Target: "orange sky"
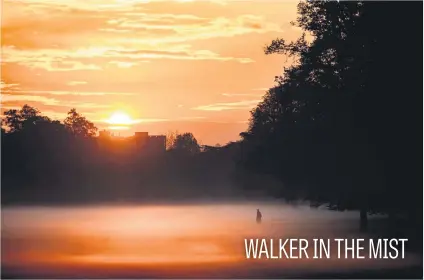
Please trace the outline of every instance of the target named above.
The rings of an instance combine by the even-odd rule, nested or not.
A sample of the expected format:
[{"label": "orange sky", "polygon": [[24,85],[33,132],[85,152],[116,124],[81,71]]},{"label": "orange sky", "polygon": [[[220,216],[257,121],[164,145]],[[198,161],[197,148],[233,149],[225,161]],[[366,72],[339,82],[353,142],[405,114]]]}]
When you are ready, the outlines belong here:
[{"label": "orange sky", "polygon": [[301,32],[288,24],[296,18],[296,1],[178,0],[2,0],[2,62],[1,66],[2,110],[18,107],[26,103],[36,107],[50,117],[63,120],[68,109],[74,107],[102,129],[109,125],[104,121],[114,112],[120,110],[129,114],[137,123],[121,134],[131,134],[135,131],[147,131],[151,134],[163,134],[169,131],[191,132],[204,144],[224,143],[238,139],[238,134],[246,129],[250,111],[260,99],[266,89],[273,85],[274,76],[281,74],[284,65],[289,63],[284,56],[265,56],[262,48],[274,38],[281,37],[290,40],[296,39]]}]

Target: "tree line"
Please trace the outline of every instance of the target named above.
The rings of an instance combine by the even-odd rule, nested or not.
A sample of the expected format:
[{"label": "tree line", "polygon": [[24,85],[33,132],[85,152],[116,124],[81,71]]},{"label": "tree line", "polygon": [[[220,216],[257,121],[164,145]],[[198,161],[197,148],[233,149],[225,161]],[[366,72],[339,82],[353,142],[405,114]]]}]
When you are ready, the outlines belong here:
[{"label": "tree line", "polygon": [[276,77],[276,85],[268,90],[259,104],[252,110],[248,131],[241,133],[243,144],[248,151],[244,163],[245,168],[265,174],[271,174],[282,182],[281,187],[273,190],[275,195],[291,200],[302,199],[310,201],[313,206],[325,205],[334,210],[360,210],[362,219],[365,224],[367,213],[387,213],[391,216],[402,215],[422,225],[422,70],[422,2],[384,2],[305,1],[298,4],[298,16],[293,25],[302,29],[304,34],[293,43],[278,37],[265,47],[265,54],[284,54],[293,59],[295,64],[285,69],[282,76]]},{"label": "tree line", "polygon": [[223,149],[215,146],[200,145],[192,133],[171,132],[167,137],[167,150],[165,154],[155,154],[147,155],[140,152],[121,153],[119,149],[102,149],[97,138],[97,127],[75,109],[71,109],[63,121],[53,120],[44,115],[37,109],[25,104],[21,109],[5,111],[2,121],[2,138],[2,202],[6,204],[11,203],[31,204],[45,203],[50,204],[133,201],[161,199],[175,200],[186,198],[216,196],[224,196],[231,192],[228,180],[235,169],[235,146],[232,142]]}]

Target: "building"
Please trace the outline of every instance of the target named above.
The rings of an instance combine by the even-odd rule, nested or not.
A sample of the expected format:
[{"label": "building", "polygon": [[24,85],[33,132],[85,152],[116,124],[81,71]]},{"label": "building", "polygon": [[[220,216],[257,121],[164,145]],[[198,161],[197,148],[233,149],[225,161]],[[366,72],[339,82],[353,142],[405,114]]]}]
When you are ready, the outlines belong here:
[{"label": "building", "polygon": [[137,147],[143,147],[147,145],[149,138],[148,132],[135,132],[134,136],[134,140]]},{"label": "building", "polygon": [[147,145],[147,149],[153,152],[158,152],[156,153],[165,152],[166,150],[166,136],[162,135],[156,135],[152,136],[149,136],[148,139]]},{"label": "building", "polygon": [[134,136],[126,137],[117,137],[111,134],[109,131],[104,130],[100,131],[98,139],[100,145],[103,149],[110,150],[114,150],[127,151],[133,153],[139,153],[153,155],[165,152],[166,150],[166,136],[162,135],[149,135],[148,132],[135,132]]},{"label": "building", "polygon": [[134,136],[134,141],[137,149],[139,149],[150,154],[160,153],[161,152],[165,152],[166,148],[166,136],[162,135],[155,135],[149,136],[148,132],[136,132]]}]

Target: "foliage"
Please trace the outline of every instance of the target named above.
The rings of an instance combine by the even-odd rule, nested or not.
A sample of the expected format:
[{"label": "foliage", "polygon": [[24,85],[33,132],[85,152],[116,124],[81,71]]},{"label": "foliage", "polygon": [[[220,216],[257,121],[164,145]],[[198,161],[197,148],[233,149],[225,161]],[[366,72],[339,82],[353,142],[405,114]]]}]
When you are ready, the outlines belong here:
[{"label": "foliage", "polygon": [[[315,1],[308,1],[298,4],[299,16],[294,24],[304,30],[304,34],[295,42],[287,42],[279,37],[264,49],[266,54],[276,53],[295,57],[297,62],[291,67],[284,69],[284,74],[276,79],[277,85],[266,93],[261,103],[252,110],[249,130],[241,134],[249,153],[244,162],[246,166],[258,172],[273,174],[283,182],[278,195],[291,198],[296,197],[311,200],[316,205],[324,203],[333,209],[365,209],[369,211],[404,211],[412,213],[419,203],[416,199],[422,191],[418,170],[405,168],[401,161],[420,162],[408,142],[418,148],[418,140],[399,136],[412,134],[412,129],[404,127],[393,129],[394,120],[411,123],[415,121],[410,110],[399,106],[400,94],[408,94],[409,98],[421,96],[422,92],[419,75],[412,72],[422,69],[422,64],[410,56],[395,61],[387,59],[396,54],[421,53],[422,41],[402,34],[395,41],[391,30],[405,30],[419,23],[411,14],[419,14],[417,4],[397,3]],[[403,184],[402,179],[408,180],[407,190],[399,195],[398,187]],[[305,39],[307,34],[314,36],[311,42]],[[401,149],[409,149],[402,154]],[[416,107],[416,112],[423,110]]]},{"label": "foliage", "polygon": [[166,135],[166,149],[168,150],[172,149],[172,147],[178,134],[179,134],[178,131],[168,131],[168,133]]},{"label": "foliage", "polygon": [[184,133],[182,134],[177,134],[171,146],[171,150],[179,152],[190,155],[192,155],[196,154],[200,152],[200,145],[199,145],[197,140],[192,133]]},{"label": "foliage", "polygon": [[37,123],[50,121],[48,117],[41,115],[39,110],[28,105],[24,105],[20,110],[12,109],[5,112],[4,124],[10,129],[10,132],[18,132],[22,130],[27,127],[36,125]]},{"label": "foliage", "polygon": [[73,108],[68,112],[68,116],[67,117],[64,121],[64,125],[75,135],[83,137],[92,137],[96,135],[97,133],[97,129],[93,123],[89,121],[83,116],[77,112],[75,108]]}]

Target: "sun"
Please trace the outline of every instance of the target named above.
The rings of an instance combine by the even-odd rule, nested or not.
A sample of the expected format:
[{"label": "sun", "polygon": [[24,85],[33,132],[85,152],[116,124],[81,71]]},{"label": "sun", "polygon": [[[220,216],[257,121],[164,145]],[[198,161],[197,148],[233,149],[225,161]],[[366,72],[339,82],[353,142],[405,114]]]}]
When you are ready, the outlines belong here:
[{"label": "sun", "polygon": [[107,121],[109,124],[120,125],[131,125],[133,122],[130,116],[127,114],[123,112],[116,112],[112,114]]}]

